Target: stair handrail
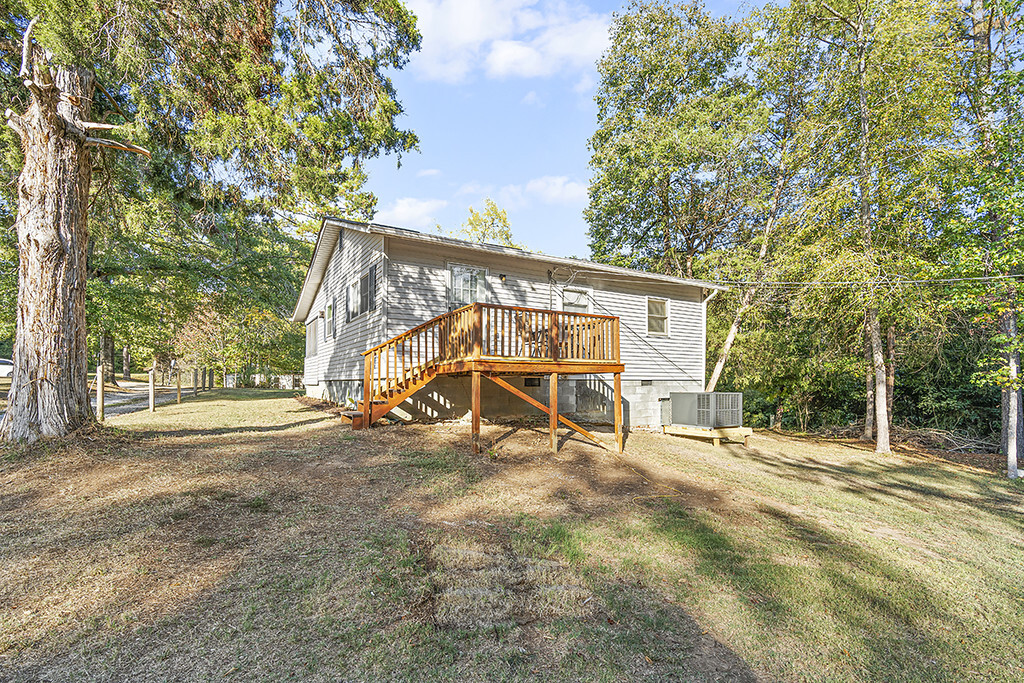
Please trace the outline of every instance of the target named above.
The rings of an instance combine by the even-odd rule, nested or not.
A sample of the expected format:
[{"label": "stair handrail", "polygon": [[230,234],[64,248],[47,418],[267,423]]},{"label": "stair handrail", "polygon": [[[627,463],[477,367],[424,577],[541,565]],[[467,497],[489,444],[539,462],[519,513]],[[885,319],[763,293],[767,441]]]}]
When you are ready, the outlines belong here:
[{"label": "stair handrail", "polygon": [[473,304],[468,305],[458,308],[435,317],[429,320],[386,340],[375,346],[361,353],[362,356],[366,356],[373,352],[407,337],[411,336],[425,328],[445,318],[461,312],[465,309],[472,308]]}]

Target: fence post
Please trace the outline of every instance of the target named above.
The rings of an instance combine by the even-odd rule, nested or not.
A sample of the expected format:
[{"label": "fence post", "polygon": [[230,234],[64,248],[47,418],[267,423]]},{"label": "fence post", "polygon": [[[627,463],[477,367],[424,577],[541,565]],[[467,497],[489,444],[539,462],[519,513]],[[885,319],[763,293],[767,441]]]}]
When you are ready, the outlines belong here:
[{"label": "fence post", "polygon": [[97,399],[97,417],[100,422],[104,421],[105,417],[104,402],[105,404],[105,378],[104,367],[102,363],[100,363],[97,368],[96,377],[97,387],[96,385]]},{"label": "fence post", "polygon": [[176,386],[177,390],[176,401],[179,405],[181,402],[181,370],[176,368]]},{"label": "fence post", "polygon": [[150,412],[155,412],[155,367],[151,367],[148,372],[149,380],[149,408]]}]

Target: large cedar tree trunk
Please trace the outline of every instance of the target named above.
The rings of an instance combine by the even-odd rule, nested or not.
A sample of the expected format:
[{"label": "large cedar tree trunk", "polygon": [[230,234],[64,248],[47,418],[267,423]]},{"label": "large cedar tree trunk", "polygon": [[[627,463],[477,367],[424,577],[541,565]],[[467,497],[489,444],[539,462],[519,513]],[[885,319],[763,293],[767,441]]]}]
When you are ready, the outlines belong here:
[{"label": "large cedar tree trunk", "polygon": [[52,65],[48,74],[33,73],[34,82],[46,84],[33,89],[30,105],[17,124],[26,161],[18,182],[18,205],[16,225],[20,255],[17,327],[13,356],[14,366],[7,411],[0,423],[0,438],[10,441],[33,441],[41,437],[64,435],[94,420],[88,396],[85,309],[86,255],[88,238],[87,217],[92,162],[83,131],[76,123],[88,120],[95,84],[93,72],[82,68]]}]

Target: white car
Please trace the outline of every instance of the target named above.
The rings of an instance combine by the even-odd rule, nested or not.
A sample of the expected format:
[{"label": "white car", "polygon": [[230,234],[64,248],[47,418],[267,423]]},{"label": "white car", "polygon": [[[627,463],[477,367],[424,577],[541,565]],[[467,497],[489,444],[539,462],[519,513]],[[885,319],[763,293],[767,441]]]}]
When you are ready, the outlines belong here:
[{"label": "white car", "polygon": [[0,377],[9,377],[12,375],[14,366],[12,360],[8,359],[0,359]]}]

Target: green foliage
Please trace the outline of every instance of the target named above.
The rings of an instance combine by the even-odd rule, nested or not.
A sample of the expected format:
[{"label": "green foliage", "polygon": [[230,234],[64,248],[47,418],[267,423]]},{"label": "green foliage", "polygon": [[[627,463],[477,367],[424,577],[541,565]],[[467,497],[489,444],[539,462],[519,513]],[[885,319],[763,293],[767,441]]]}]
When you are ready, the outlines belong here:
[{"label": "green foliage", "polygon": [[740,20],[711,18],[700,5],[633,1],[612,23],[612,45],[599,64],[598,123],[591,143],[594,174],[587,213],[594,259],[645,269],[742,283],[715,299],[708,313],[709,358],[714,358],[738,309],[743,309],[742,325],[720,387],[743,389],[760,425],[780,413],[786,426],[803,429],[854,421],[865,414],[864,310],[878,308],[882,330],[896,333],[896,421],[989,435],[999,408],[994,387],[1010,386],[1005,355],[1022,344],[999,325],[1020,307],[1021,290],[1015,283],[971,282],[915,286],[909,280],[1020,274],[1024,249],[1024,178],[1015,160],[1024,155],[1024,79],[1021,75],[1021,1],[997,0],[980,4],[992,33],[987,49],[970,39],[973,21],[951,0],[851,0],[768,5]]},{"label": "green foliage", "polygon": [[478,212],[470,205],[469,210],[469,215],[461,230],[457,231],[454,236],[470,241],[484,243],[490,243],[523,249],[523,245],[516,243],[509,225],[507,213],[504,209],[500,209],[492,199],[486,197],[483,211]]},{"label": "green foliage", "polygon": [[[219,316],[218,335],[234,350],[217,352],[221,362],[248,363],[294,373],[301,365],[301,335],[287,322],[310,254],[307,238],[323,214],[370,218],[376,201],[365,188],[364,158],[409,151],[418,143],[414,134],[395,125],[402,110],[386,70],[401,67],[420,41],[413,15],[397,0],[276,3],[271,0],[188,1],[170,6],[148,0],[126,3],[76,3],[63,0],[4,1],[0,24],[0,87],[14,110],[24,110],[29,96],[19,76],[22,37],[32,17],[39,17],[31,36],[57,62],[90,67],[100,85],[93,106],[93,120],[119,125],[112,135],[152,150],[151,159],[100,148],[95,152],[90,217],[88,319],[94,334],[105,331],[143,356],[152,352],[213,360],[210,350],[186,349],[171,340],[185,338],[193,319],[214,308]],[[13,333],[17,251],[10,231],[0,243],[0,337]],[[8,178],[18,175],[22,159],[18,137],[6,128],[0,138],[0,161]],[[0,187],[0,217],[6,226],[14,223],[15,183]],[[273,339],[271,357],[255,352],[256,338]]]}]

